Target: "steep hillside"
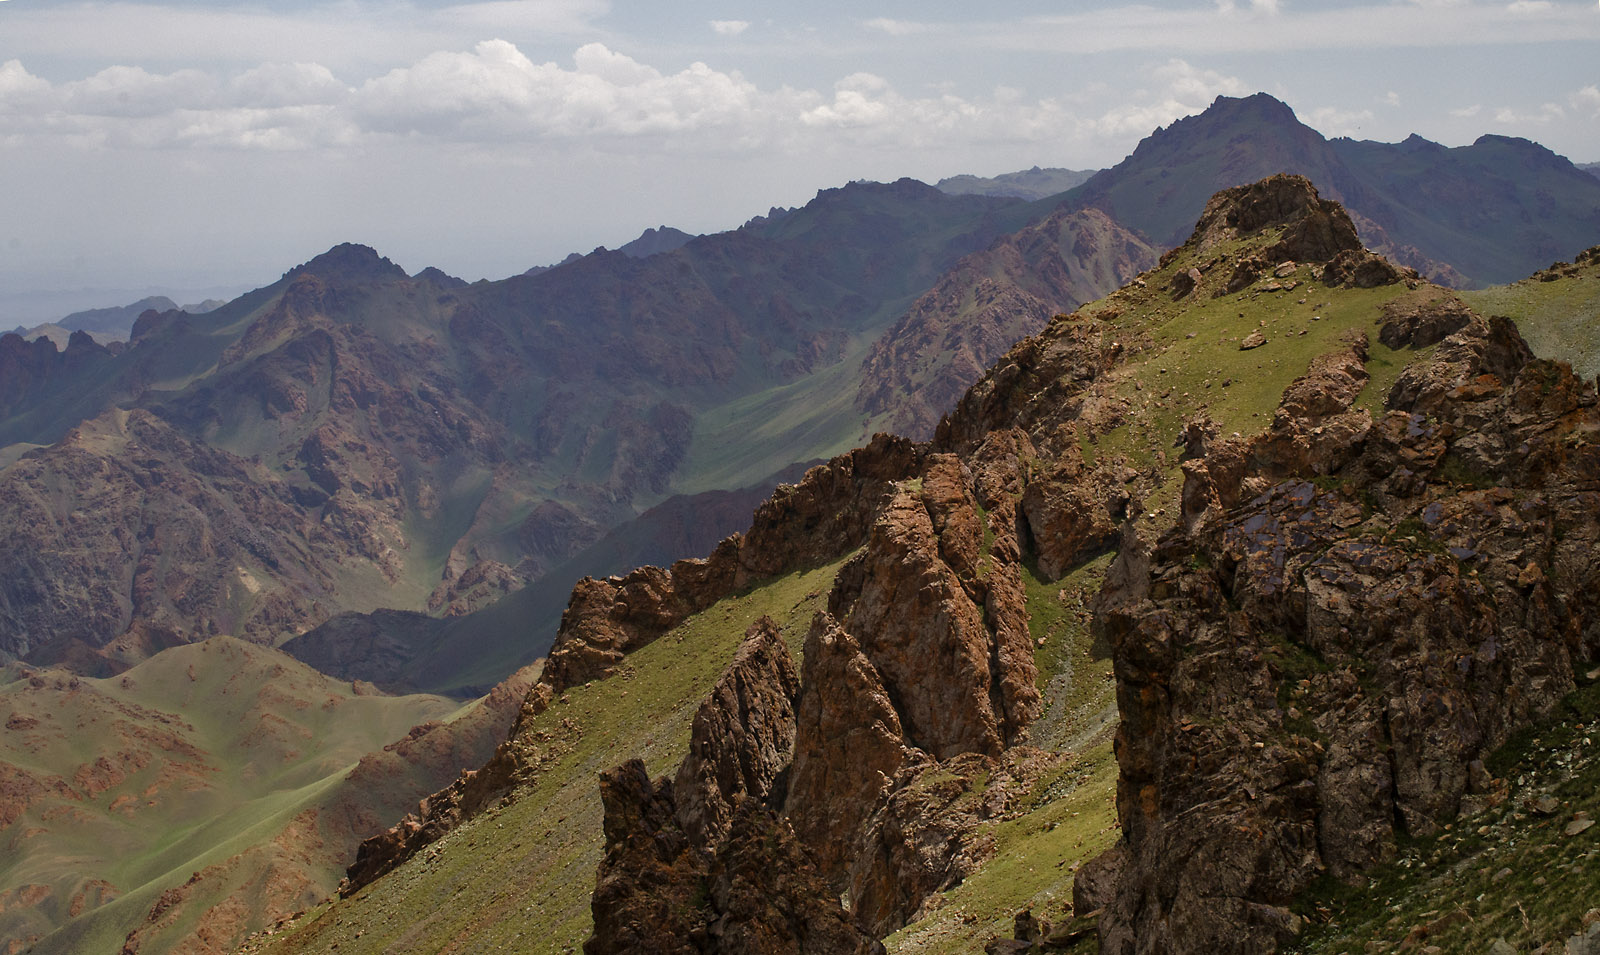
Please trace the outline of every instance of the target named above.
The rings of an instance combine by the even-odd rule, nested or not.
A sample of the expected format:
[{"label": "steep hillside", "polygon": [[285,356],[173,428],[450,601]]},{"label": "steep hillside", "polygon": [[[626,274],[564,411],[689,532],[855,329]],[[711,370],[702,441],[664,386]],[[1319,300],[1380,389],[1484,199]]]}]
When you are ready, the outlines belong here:
[{"label": "steep hillside", "polygon": [[0,684],[0,710],[8,714],[0,761],[6,795],[0,824],[9,838],[6,862],[0,869],[0,897],[12,901],[0,911],[0,938],[35,953],[115,950],[136,929],[125,951],[224,951],[243,934],[332,890],[345,856],[383,820],[487,757],[509,724],[530,677],[510,681],[497,697],[468,707],[436,696],[391,697],[322,676],[275,651],[220,637],[160,653],[116,677],[104,680],[11,665]]},{"label": "steep hillside", "polygon": [[[677,758],[688,741],[695,706],[730,662],[745,630],[764,614],[773,618],[796,649],[812,611],[819,607],[838,565],[783,577],[708,608],[630,659],[628,670],[616,679],[570,686],[541,713],[524,715],[502,756],[474,777],[485,792],[474,803],[481,810],[451,829],[436,828],[417,854],[377,883],[341,902],[311,911],[289,931],[255,939],[244,951],[409,951],[422,952],[491,950],[497,945],[527,952],[576,952],[591,929],[588,896],[601,852],[601,809],[594,787],[598,773],[621,759],[638,758],[655,772]],[[446,793],[427,820],[461,816]]]},{"label": "steep hillside", "polygon": [[[584,693],[621,701],[651,664],[750,582],[846,556],[792,666],[758,627],[696,715],[686,758],[656,747],[643,765],[627,762],[628,736],[599,784],[604,813],[558,843],[600,860],[587,952],[647,950],[797,950],[795,939],[830,939],[806,950],[863,951],[884,935],[896,951],[1060,950],[1093,942],[1113,951],[1278,951],[1302,922],[1287,906],[1325,871],[1352,879],[1389,857],[1397,840],[1435,831],[1504,784],[1480,760],[1515,732],[1555,712],[1579,661],[1595,662],[1592,563],[1595,394],[1557,365],[1532,358],[1514,330],[1361,249],[1352,220],[1292,176],[1218,194],[1185,245],[1131,285],[1016,346],[967,393],[928,445],[883,437],[775,492],[744,535],[726,541],[707,559],[579,585],[527,712],[546,721]],[[418,951],[517,943],[555,952],[585,937],[589,926],[567,906],[555,920],[519,895],[556,851],[520,814],[546,758],[576,739],[526,722],[478,776],[436,797],[424,813],[363,846],[345,899],[295,925],[263,950]],[[531,868],[470,904],[403,938],[371,917],[466,887],[461,874],[512,845]],[[1119,712],[1116,820],[1105,814],[1108,671],[1094,657],[1110,652]],[[732,874],[757,881],[774,905],[757,905]],[[721,628],[730,654],[748,617]]]}]

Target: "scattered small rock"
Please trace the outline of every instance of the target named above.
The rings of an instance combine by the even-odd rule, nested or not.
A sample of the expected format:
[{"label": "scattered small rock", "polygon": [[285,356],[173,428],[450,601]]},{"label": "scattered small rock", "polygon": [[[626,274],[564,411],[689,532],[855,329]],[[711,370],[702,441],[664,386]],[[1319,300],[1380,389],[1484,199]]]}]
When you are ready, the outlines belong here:
[{"label": "scattered small rock", "polygon": [[1257,348],[1267,344],[1268,339],[1259,331],[1254,331],[1241,342],[1240,341],[1239,350],[1249,350]]}]

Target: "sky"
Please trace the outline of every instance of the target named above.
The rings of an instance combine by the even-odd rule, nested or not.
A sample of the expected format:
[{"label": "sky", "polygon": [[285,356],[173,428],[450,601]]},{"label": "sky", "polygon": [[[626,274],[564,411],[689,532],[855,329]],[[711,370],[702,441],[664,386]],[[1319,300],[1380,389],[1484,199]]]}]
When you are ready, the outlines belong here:
[{"label": "sky", "polygon": [[742,3],[731,0],[284,0],[270,4],[230,0],[0,1],[0,310],[47,291],[256,288],[340,241],[368,243],[412,273],[431,265],[470,280],[502,277],[599,246],[618,247],[653,225],[714,232],[852,180],[991,175],[1038,165],[1090,169],[1112,166],[1154,129],[1203,109],[1218,95],[1274,94],[1325,135],[1396,142],[1413,133],[1456,147],[1487,133],[1529,137],[1578,162],[1600,161],[1600,0],[1186,0],[1156,3],[903,0]]}]

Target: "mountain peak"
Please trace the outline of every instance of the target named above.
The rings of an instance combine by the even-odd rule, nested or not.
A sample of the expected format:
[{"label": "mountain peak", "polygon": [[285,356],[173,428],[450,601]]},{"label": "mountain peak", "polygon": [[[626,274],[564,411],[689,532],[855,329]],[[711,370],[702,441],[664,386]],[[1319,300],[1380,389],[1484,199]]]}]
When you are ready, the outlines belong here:
[{"label": "mountain peak", "polygon": [[286,273],[284,277],[288,278],[303,274],[313,274],[320,278],[333,281],[370,282],[392,279],[404,279],[409,277],[402,268],[370,247],[353,243],[342,243]]},{"label": "mountain peak", "polygon": [[620,247],[618,251],[634,258],[645,258],[657,254],[673,251],[683,246],[696,237],[681,230],[662,224],[659,228],[648,228],[636,239]]},{"label": "mountain peak", "polygon": [[1243,97],[1231,97],[1220,94],[1206,111],[1254,113],[1265,118],[1271,118],[1287,121],[1298,121],[1292,108],[1282,101],[1264,92],[1259,92]]}]

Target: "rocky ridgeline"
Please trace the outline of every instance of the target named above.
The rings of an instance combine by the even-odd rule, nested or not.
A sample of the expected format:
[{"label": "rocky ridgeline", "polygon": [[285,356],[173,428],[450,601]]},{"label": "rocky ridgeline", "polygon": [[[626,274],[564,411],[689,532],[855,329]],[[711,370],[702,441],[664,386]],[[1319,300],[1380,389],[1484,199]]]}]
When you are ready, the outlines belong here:
[{"label": "rocky ridgeline", "polygon": [[[1079,441],[1115,429],[1135,413],[1116,389],[1119,366],[1151,346],[1146,334],[1114,324],[1116,305],[1056,322],[1017,345],[966,394],[926,445],[884,436],[776,491],[745,534],[725,541],[710,558],[578,585],[542,681],[523,706],[538,712],[571,685],[607,676],[633,651],[723,596],[758,580],[851,554],[808,634],[797,684],[781,644],[759,627],[697,718],[690,753],[673,779],[651,781],[636,763],[605,773],[606,853],[593,903],[597,931],[585,951],[784,951],[855,952],[919,916],[933,895],[962,881],[994,853],[982,823],[1004,817],[1047,760],[1026,741],[1040,709],[1022,580],[1024,558],[1052,578],[1107,550],[1120,550],[1097,606],[1096,625],[1113,644],[1119,701],[1119,844],[1079,872],[1074,908],[1097,911],[1105,952],[1273,952],[1297,930],[1288,904],[1322,871],[1349,878],[1391,854],[1399,834],[1427,832],[1501,792],[1481,757],[1571,689],[1573,665],[1600,652],[1593,550],[1600,512],[1600,431],[1594,386],[1531,356],[1508,322],[1488,321],[1363,250],[1348,217],[1298,177],[1282,176],[1217,195],[1187,247],[1207,269],[1180,297],[1223,275],[1259,278],[1288,260],[1314,264],[1329,285],[1416,284],[1388,307],[1381,340],[1390,347],[1435,348],[1402,373],[1378,415],[1359,407],[1370,343],[1359,333],[1311,363],[1260,434],[1227,438],[1202,414],[1187,422],[1178,525],[1152,546],[1141,541],[1132,519],[1179,464],[1161,459],[1141,469],[1112,454],[1086,461]],[[514,734],[487,768],[423,805],[424,812],[362,848],[352,886],[392,866],[461,817],[508,793],[549,744]],[[1021,952],[1054,944],[1044,937],[1004,943]]]},{"label": "rocky ridgeline", "polygon": [[1318,360],[1287,392],[1270,428],[1254,438],[1222,441],[1185,466],[1182,525],[1149,547],[1130,539],[1102,592],[1096,619],[1113,641],[1122,721],[1118,734],[1120,843],[1090,869],[1110,881],[1101,922],[1102,950],[1114,953],[1275,951],[1299,930],[1289,902],[1323,871],[1347,879],[1394,855],[1399,836],[1432,834],[1459,815],[1503,798],[1503,782],[1489,777],[1483,758],[1513,732],[1546,714],[1574,685],[1574,669],[1600,655],[1600,571],[1592,559],[1600,529],[1600,421],[1594,382],[1581,382],[1562,364],[1534,359],[1509,322],[1483,319],[1455,302],[1422,306],[1403,298],[1388,310],[1384,341],[1437,350],[1401,373],[1377,418],[1351,404],[1365,379],[1365,341]]}]

